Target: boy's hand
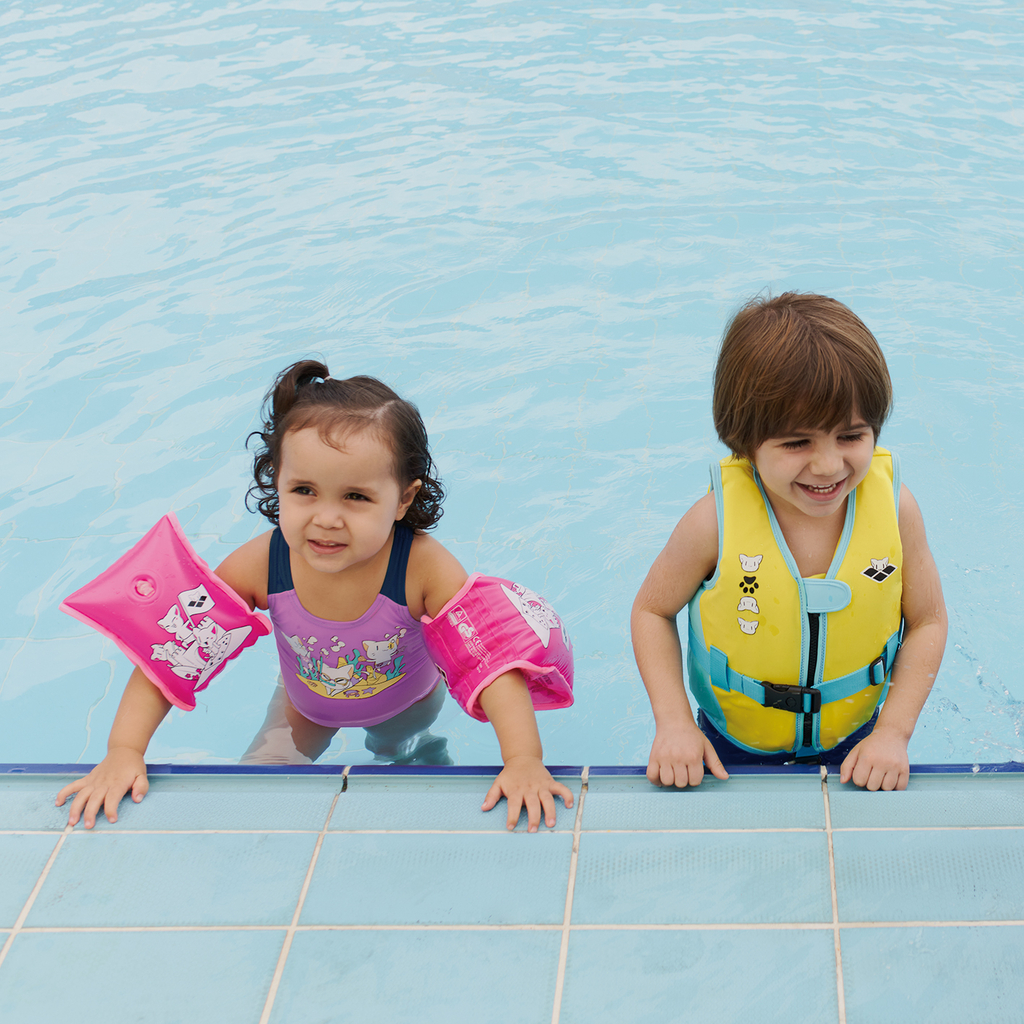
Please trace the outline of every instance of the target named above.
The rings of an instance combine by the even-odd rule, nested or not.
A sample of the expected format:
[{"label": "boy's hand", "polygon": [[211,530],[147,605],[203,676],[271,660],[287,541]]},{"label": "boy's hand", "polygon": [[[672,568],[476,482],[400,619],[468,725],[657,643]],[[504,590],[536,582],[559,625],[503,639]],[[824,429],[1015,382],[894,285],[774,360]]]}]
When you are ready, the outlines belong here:
[{"label": "boy's hand", "polygon": [[646,773],[649,781],[658,786],[675,786],[681,788],[700,785],[706,767],[718,779],[727,780],[729,776],[711,743],[694,723],[686,723],[670,728],[661,728],[657,730]]},{"label": "boy's hand", "polygon": [[908,740],[901,734],[890,729],[880,728],[876,725],[875,729],[851,750],[840,767],[840,783],[852,781],[855,785],[874,791],[906,790],[910,775],[907,747]]},{"label": "boy's hand", "polygon": [[555,795],[561,795],[566,808],[573,807],[573,794],[569,788],[553,779],[540,758],[529,755],[518,755],[507,758],[503,769],[489,790],[482,806],[483,812],[492,809],[504,794],[507,799],[508,810],[507,829],[514,830],[524,803],[527,810],[529,833],[538,831],[542,808],[546,827],[553,828],[556,822]]},{"label": "boy's hand", "polygon": [[107,757],[86,776],[64,787],[57,795],[56,806],[62,806],[69,795],[77,794],[70,808],[68,824],[73,827],[82,817],[86,829],[94,828],[97,812],[102,808],[109,822],[116,822],[118,804],[129,789],[134,802],[139,803],[148,791],[148,778],[143,757],[137,750],[121,747],[109,751]]}]

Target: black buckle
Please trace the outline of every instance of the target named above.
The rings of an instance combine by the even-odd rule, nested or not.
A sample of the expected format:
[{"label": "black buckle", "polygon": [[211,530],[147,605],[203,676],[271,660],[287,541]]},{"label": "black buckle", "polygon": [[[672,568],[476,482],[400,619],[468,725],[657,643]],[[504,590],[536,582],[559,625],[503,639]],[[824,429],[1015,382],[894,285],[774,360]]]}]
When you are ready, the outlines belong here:
[{"label": "black buckle", "polygon": [[764,701],[763,706],[767,708],[777,708],[795,713],[804,713],[804,695],[810,695],[811,699],[810,714],[820,713],[821,701],[821,691],[813,687],[809,687],[763,682],[764,694]]},{"label": "black buckle", "polygon": [[[877,686],[884,683],[886,674],[884,656],[881,655],[868,666],[869,680],[871,686]],[[876,666],[878,670],[876,682]]]}]

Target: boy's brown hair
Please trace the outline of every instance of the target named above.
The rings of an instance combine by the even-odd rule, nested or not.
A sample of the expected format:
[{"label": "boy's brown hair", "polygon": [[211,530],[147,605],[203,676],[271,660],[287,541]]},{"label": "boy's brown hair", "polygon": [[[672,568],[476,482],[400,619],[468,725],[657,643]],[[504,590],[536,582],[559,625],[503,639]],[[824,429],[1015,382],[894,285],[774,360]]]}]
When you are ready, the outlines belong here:
[{"label": "boy's brown hair", "polygon": [[747,303],[727,326],[717,361],[714,381],[713,416],[719,438],[734,454],[749,458],[768,439],[808,429],[831,431],[850,422],[855,412],[872,427],[876,440],[893,404],[891,383],[886,363],[877,341],[861,320],[843,304],[826,296],[788,292],[773,298],[758,298]]}]

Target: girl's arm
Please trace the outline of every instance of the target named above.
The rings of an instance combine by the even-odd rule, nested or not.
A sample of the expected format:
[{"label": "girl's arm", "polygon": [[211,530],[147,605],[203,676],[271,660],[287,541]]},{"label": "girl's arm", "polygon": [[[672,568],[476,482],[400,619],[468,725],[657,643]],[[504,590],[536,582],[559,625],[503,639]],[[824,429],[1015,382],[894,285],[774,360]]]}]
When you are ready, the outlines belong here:
[{"label": "girl's arm", "polygon": [[[108,741],[108,754],[89,774],[64,787],[57,795],[56,806],[62,806],[69,795],[75,794],[69,813],[68,824],[74,826],[81,817],[87,830],[94,826],[97,813],[102,808],[109,822],[116,822],[118,804],[130,789],[133,801],[139,803],[149,790],[144,755],[153,734],[172,706],[159,690],[139,668],[135,668],[124,691]],[[216,570],[216,574],[253,607],[266,608],[266,583],[270,532],[245,544],[230,555]]]},{"label": "girl's arm", "polygon": [[710,493],[698,501],[679,522],[662,552],[657,557],[635,600],[631,619],[632,641],[638,668],[650,698],[657,728],[647,770],[647,778],[656,785],[684,787],[701,784],[705,765],[720,780],[729,778],[715,750],[695,722],[684,687],[681,644],[675,619],[718,562],[718,531],[714,495]]},{"label": "girl's arm", "polygon": [[[543,753],[532,702],[525,679],[517,670],[501,675],[482,691],[478,701],[494,729],[500,745],[504,767],[485,797],[482,810],[492,810],[503,794],[507,799],[507,829],[514,829],[524,804],[528,815],[528,832],[538,831],[542,811],[546,826],[553,827],[556,820],[554,796],[561,796],[567,809],[573,807],[573,794],[569,788],[554,780],[543,763]],[[467,574],[457,560],[433,538],[421,535],[414,540],[407,583],[407,598],[411,612],[419,619],[424,612],[433,619],[466,582]]]},{"label": "girl's arm", "polygon": [[943,655],[947,632],[947,618],[938,571],[928,546],[920,508],[905,485],[900,495],[899,528],[903,549],[902,581],[903,641],[893,669],[891,686],[872,733],[851,750],[841,765],[840,782],[851,781],[870,790],[904,790],[909,782],[909,763],[907,747],[918,717],[932,686]]}]

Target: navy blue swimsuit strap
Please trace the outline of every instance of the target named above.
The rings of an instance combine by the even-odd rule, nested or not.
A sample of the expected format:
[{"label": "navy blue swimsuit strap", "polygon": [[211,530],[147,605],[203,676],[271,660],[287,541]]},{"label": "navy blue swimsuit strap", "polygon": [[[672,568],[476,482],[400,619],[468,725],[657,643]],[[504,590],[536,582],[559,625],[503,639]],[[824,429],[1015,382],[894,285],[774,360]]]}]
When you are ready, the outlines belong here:
[{"label": "navy blue swimsuit strap", "polygon": [[283,537],[280,528],[276,528],[271,537],[269,553],[268,576],[268,594],[281,593],[294,589],[290,565],[290,551]]},{"label": "navy blue swimsuit strap", "polygon": [[[406,606],[405,582],[408,559],[414,534],[413,530],[401,522],[396,522],[391,551],[384,581],[380,592],[398,605]],[[278,527],[271,536],[268,569],[268,594],[283,593],[294,589],[290,565],[290,551]]]},{"label": "navy blue swimsuit strap", "polygon": [[415,532],[402,522],[396,522],[388,567],[380,593],[400,606],[406,606],[406,572],[409,555]]}]

